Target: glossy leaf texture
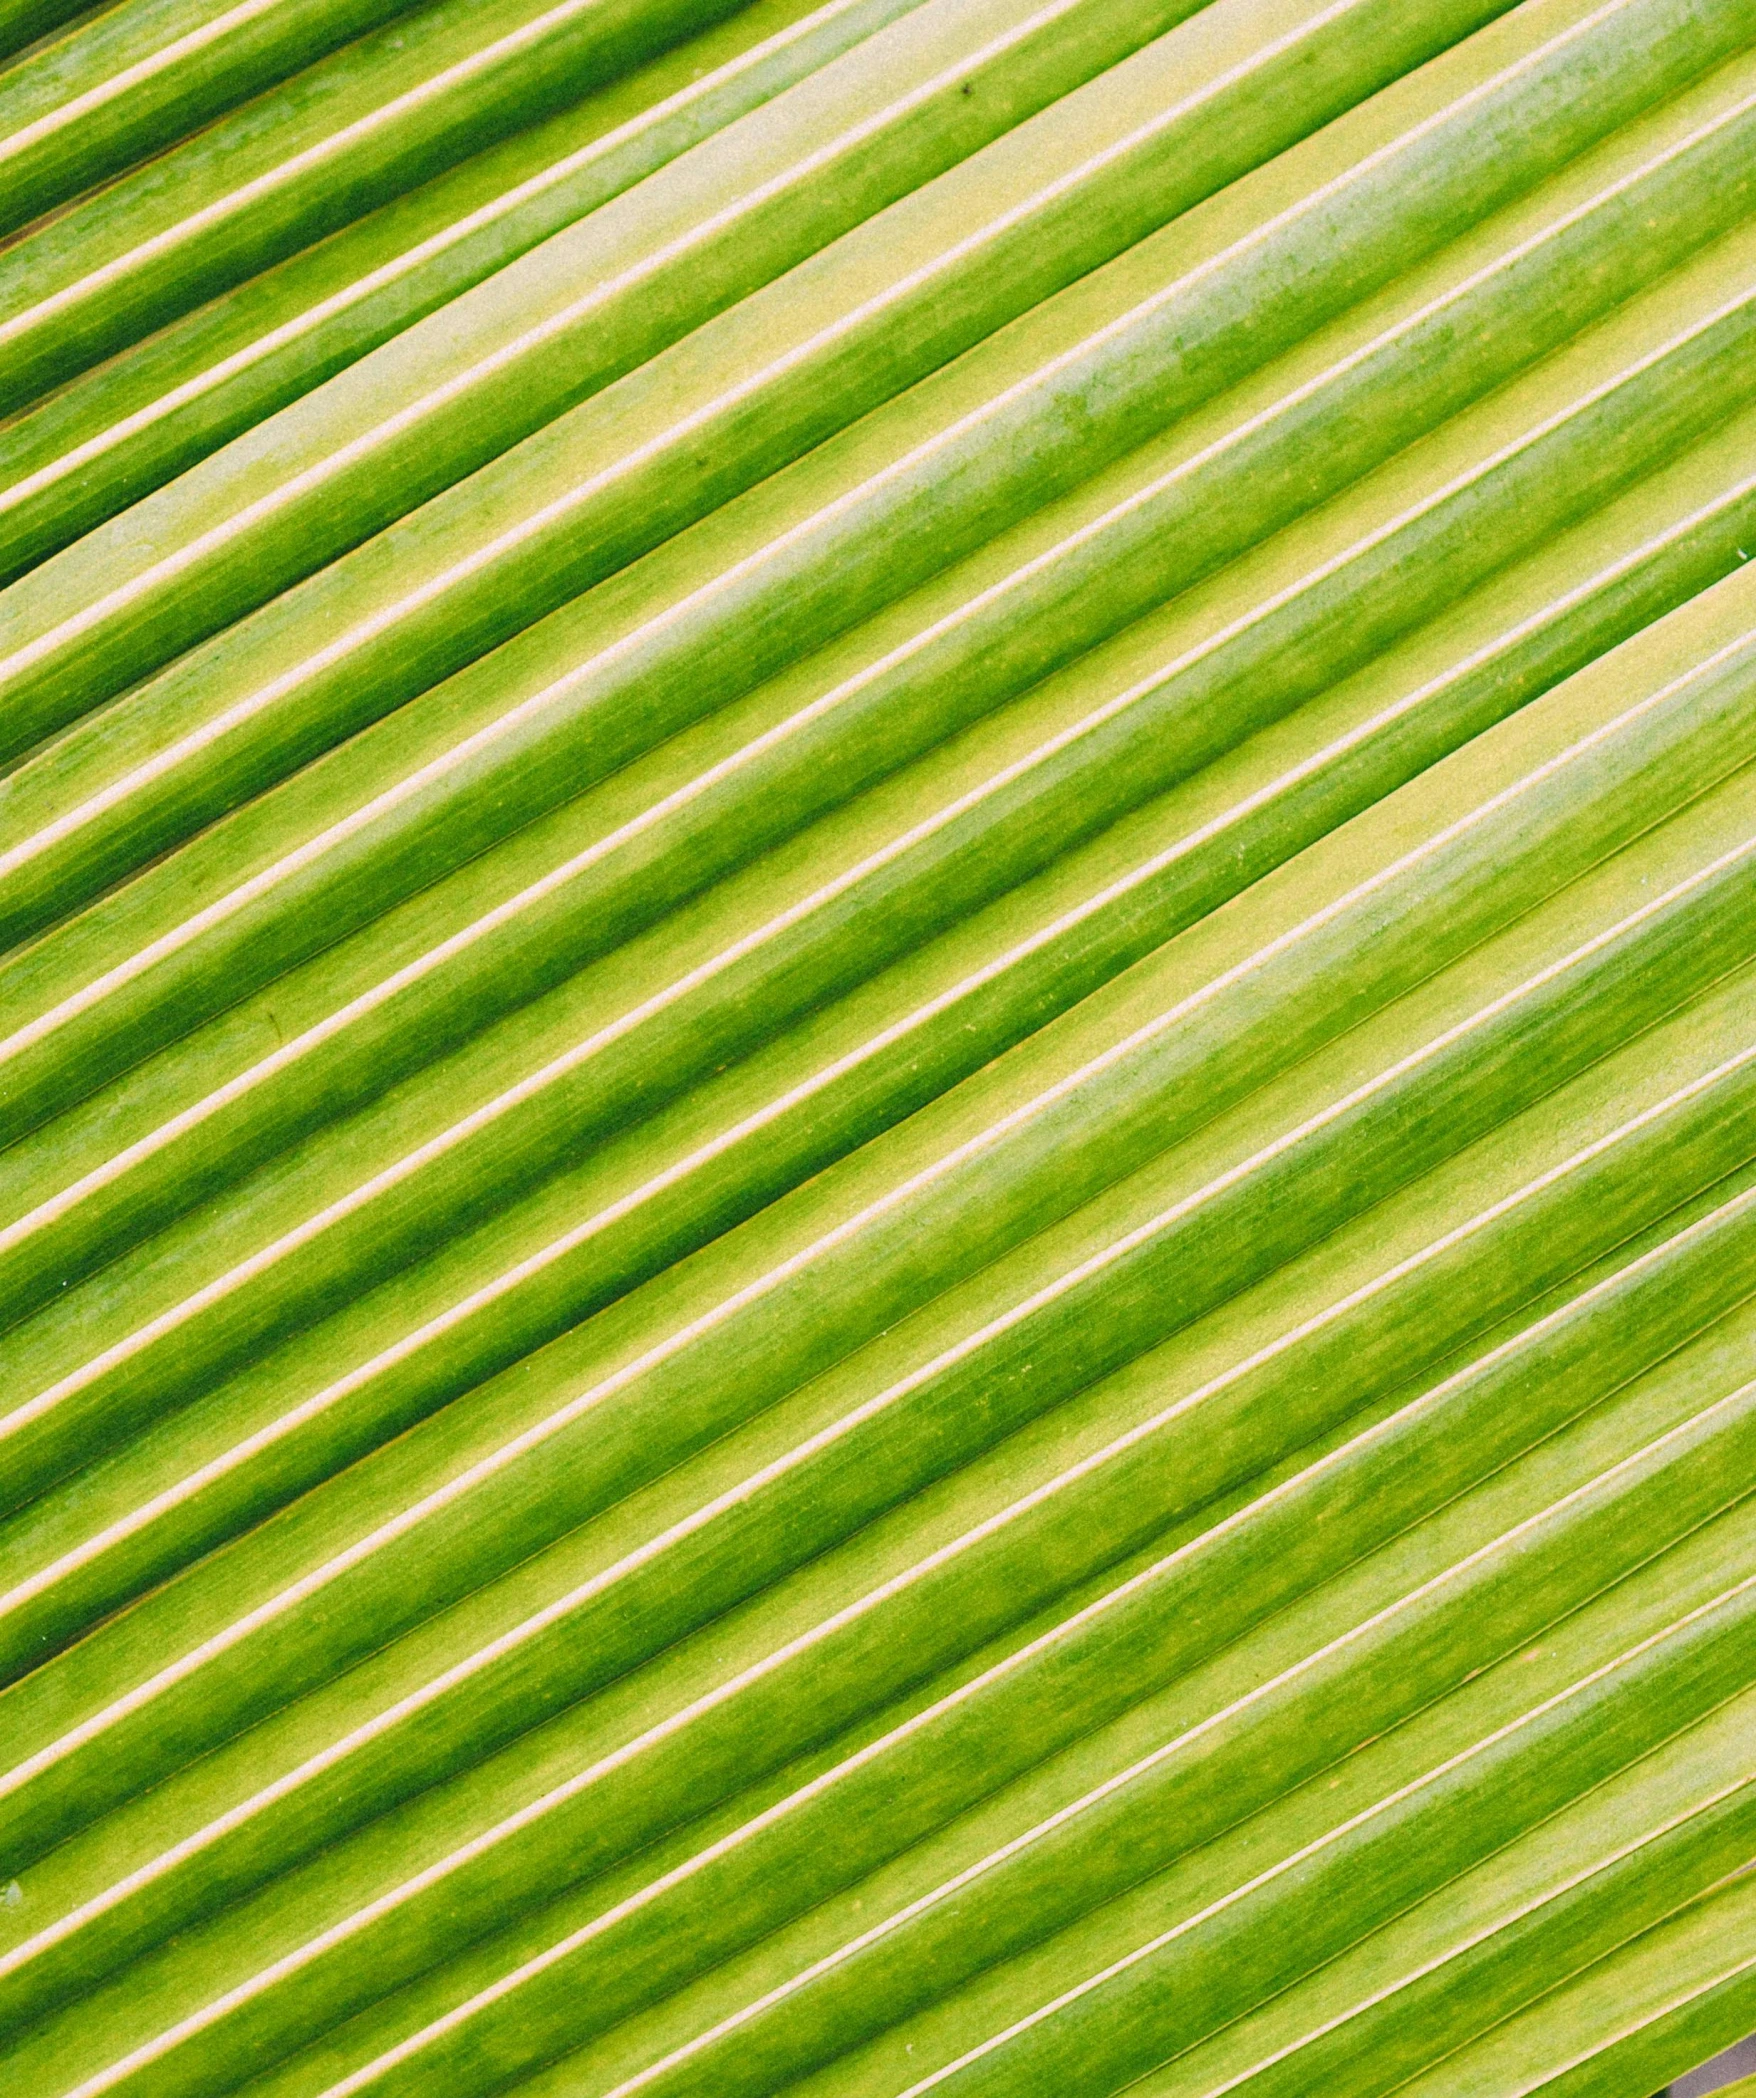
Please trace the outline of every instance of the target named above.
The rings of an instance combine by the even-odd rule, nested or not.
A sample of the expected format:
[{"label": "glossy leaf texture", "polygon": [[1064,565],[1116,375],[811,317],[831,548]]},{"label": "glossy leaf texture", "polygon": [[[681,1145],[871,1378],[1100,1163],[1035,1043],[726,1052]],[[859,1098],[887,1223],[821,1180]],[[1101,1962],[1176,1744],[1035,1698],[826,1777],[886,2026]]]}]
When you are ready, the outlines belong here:
[{"label": "glossy leaf texture", "polygon": [[27,2098],[1109,2098],[1643,2098],[1756,2027],[1756,15],[1738,0],[129,0],[0,5],[0,1172],[0,2073]]}]

